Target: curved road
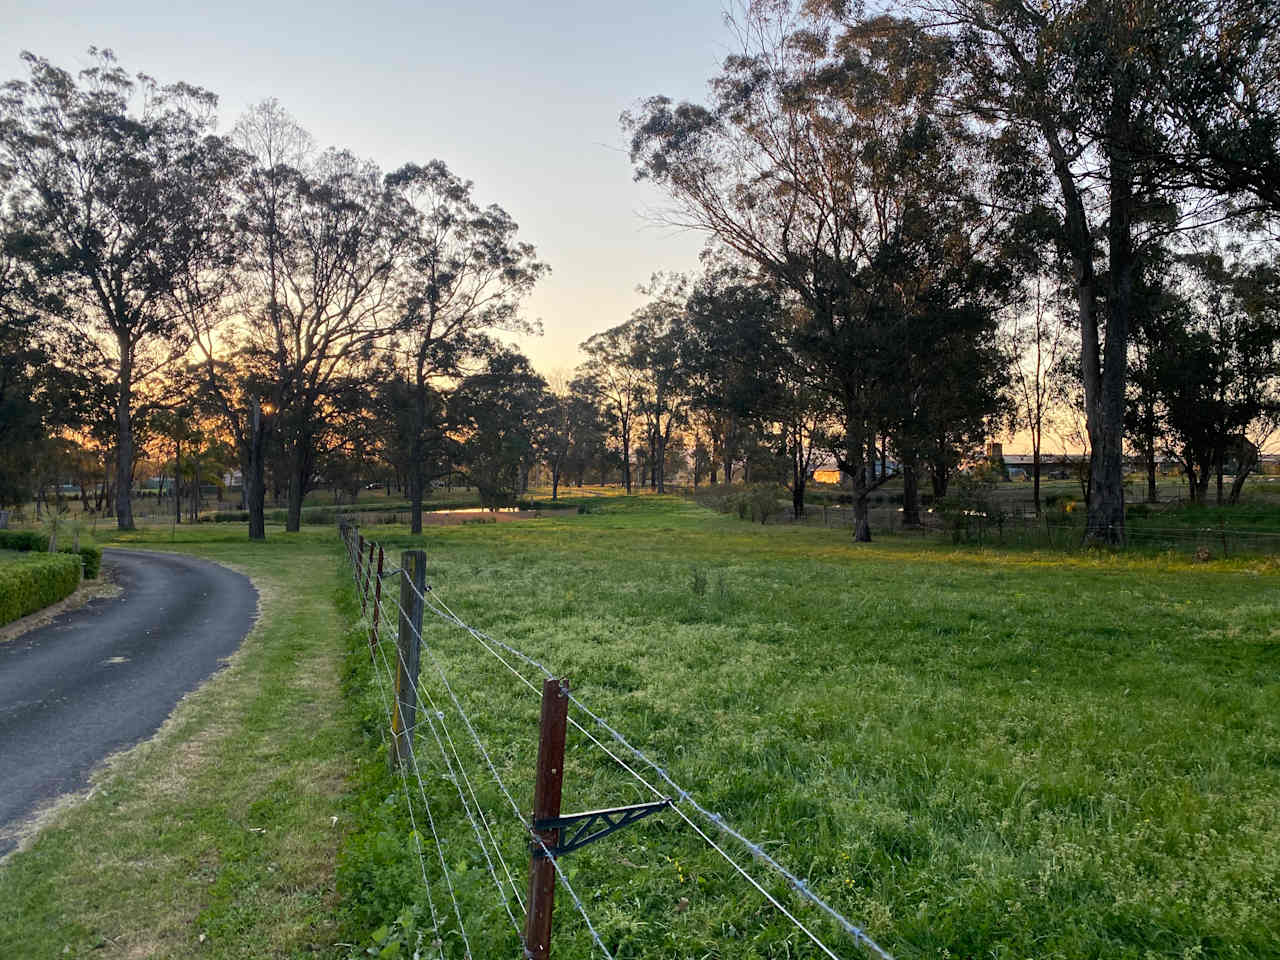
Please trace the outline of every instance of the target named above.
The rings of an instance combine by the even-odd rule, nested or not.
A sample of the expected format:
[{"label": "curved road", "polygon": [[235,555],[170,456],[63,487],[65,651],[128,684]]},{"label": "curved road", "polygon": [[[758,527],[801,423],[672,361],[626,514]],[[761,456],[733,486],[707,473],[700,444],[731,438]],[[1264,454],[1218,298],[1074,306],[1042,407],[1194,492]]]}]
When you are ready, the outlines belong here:
[{"label": "curved road", "polygon": [[15,846],[10,829],[53,797],[86,787],[90,771],[109,755],[154,734],[182,696],[215,672],[246,636],[257,613],[257,592],[246,577],[210,562],[187,556],[137,551],[106,550],[103,557],[122,593],[114,597],[98,598],[0,646],[0,857]]}]

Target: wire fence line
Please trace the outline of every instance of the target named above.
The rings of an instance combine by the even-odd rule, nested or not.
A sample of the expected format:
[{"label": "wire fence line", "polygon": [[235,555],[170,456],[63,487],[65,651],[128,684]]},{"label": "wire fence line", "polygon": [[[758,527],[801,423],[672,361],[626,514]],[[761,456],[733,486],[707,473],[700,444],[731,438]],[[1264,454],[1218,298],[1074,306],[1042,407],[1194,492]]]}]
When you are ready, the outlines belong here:
[{"label": "wire fence line", "polygon": [[[446,603],[438,588],[428,585],[420,591],[410,577],[401,575],[401,581],[422,611],[465,633],[535,696],[542,697],[542,690],[514,664],[513,660],[558,683],[565,700],[602,735],[598,737],[571,713],[566,722],[657,799],[667,802],[679,818],[715,853],[829,959],[840,960],[840,956],[722,845],[728,839],[748,853],[759,866],[776,875],[800,898],[818,910],[868,954],[881,960],[893,960],[889,953],[799,877],[721,815],[702,804],[657,761],[586,704],[547,665],[519,649],[468,624]],[[353,527],[341,525],[364,618],[370,622],[370,654],[374,660],[383,698],[388,696],[382,673],[390,680],[390,697],[395,697],[395,673],[385,651],[388,646],[396,652],[399,669],[409,670],[390,625],[408,626],[427,654],[453,708],[532,849],[540,848],[585,924],[595,949],[612,960],[612,955],[552,852],[544,843],[505,782],[451,682],[445,665],[393,593],[377,590],[378,600],[370,603],[370,594],[381,579],[372,571],[375,548],[381,558],[384,548],[359,536]],[[419,669],[413,682],[427,725],[439,751],[445,778],[453,782],[498,894],[499,901],[520,936],[526,958],[532,956],[494,862],[500,867],[521,911],[526,905],[493,831],[477,793],[441,710],[425,685]],[[463,912],[448,877],[448,869],[413,745],[415,728],[406,730],[409,757],[467,955],[472,956],[462,920]],[[401,776],[424,880],[430,892],[426,860],[413,817],[410,782],[402,767]],[[385,705],[389,731],[394,735],[394,711],[389,701]],[[670,796],[635,768],[648,768],[650,776],[671,790]],[[430,906],[438,947],[442,942],[434,906]],[[380,572],[383,579],[401,573],[399,568]],[[724,838],[718,844],[708,830]]]},{"label": "wire fence line", "polygon": [[[387,720],[387,731],[394,735],[395,669],[386,654],[388,646],[395,652],[398,668],[409,673],[409,666],[400,653],[392,624],[406,623],[417,633],[413,620],[390,592],[371,602],[370,589],[377,582],[361,550],[357,550],[354,538],[348,538],[347,547],[355,586],[370,633],[370,649]],[[524,907],[515,882],[485,819],[483,831],[489,835],[493,846],[486,845],[479,822],[485,815],[454,746],[455,767],[435,726],[438,722],[452,745],[444,723],[445,713],[439,710],[419,676],[414,681],[415,690],[431,711],[424,714],[450,779],[458,786],[459,797],[497,889],[500,902],[523,943],[521,931],[496,871],[489,849],[495,851],[514,890],[516,900]],[[594,944],[610,960],[614,959],[593,925],[583,903],[542,839],[531,829],[479,737],[464,707],[448,685],[447,675],[437,659],[436,664],[457,711],[485,759],[493,780],[511,805],[516,821],[554,866],[557,876],[585,923]],[[457,922],[457,928],[468,958],[474,957],[458,897],[444,853],[444,844],[436,828],[416,748],[416,723],[404,731],[409,767],[413,772]],[[403,765],[399,766],[406,799],[436,935],[435,944],[442,947],[439,922],[430,899],[430,884],[426,872],[426,857],[413,814],[413,797]],[[463,778],[472,794],[475,813],[461,790]],[[403,573],[398,569],[383,572],[382,577]],[[421,598],[409,579],[402,580]]]}]

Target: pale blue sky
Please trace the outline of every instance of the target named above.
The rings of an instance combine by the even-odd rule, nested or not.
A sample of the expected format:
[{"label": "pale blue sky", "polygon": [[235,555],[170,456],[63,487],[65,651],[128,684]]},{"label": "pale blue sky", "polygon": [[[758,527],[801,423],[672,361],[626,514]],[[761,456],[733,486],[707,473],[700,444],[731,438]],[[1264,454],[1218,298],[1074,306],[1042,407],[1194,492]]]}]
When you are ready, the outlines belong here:
[{"label": "pale blue sky", "polygon": [[0,79],[23,75],[18,52],[27,48],[70,70],[85,65],[87,46],[111,47],[126,70],[148,72],[164,83],[183,79],[219,94],[224,129],[249,105],[273,95],[324,145],[348,147],[389,169],[408,161],[443,160],[456,172],[474,181],[477,200],[504,205],[553,271],[528,303],[528,314],[543,319],[545,336],[522,344],[543,372],[565,369],[577,363],[576,345],[590,334],[623,321],[642,300],[633,288],[656,270],[693,270],[703,237],[655,227],[641,215],[663,201],[652,187],[633,183],[617,115],[641,97],[657,93],[700,99],[730,44],[720,0],[679,3],[566,2],[520,3],[503,0],[466,4],[245,2],[196,4],[149,2],[109,3],[0,0]]}]

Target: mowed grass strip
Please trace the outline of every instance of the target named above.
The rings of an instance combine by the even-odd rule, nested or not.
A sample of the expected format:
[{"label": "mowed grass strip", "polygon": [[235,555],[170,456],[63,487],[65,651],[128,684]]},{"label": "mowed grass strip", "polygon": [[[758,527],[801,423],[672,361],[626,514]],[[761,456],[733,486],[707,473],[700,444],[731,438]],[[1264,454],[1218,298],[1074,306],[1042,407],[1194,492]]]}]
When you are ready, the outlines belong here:
[{"label": "mowed grass strip", "polygon": [[[431,529],[422,539],[378,527],[364,531],[393,547],[425,545],[430,585],[462,618],[538,658],[569,679],[580,696],[669,769],[676,780],[766,848],[899,957],[1277,957],[1280,946],[1280,569],[1260,560],[1199,565],[1173,558],[956,549],[902,539],[855,546],[840,531],[753,526],[671,498],[611,500],[589,515],[514,524]],[[573,854],[564,867],[617,957],[808,957],[821,955],[669,812]],[[508,785],[527,804],[536,749],[537,699],[465,633],[429,618],[422,680],[447,721],[519,881],[527,857],[520,828],[457,716],[434,664],[439,662]],[[476,956],[514,956],[519,947],[434,741],[421,729],[418,742],[428,791]],[[577,810],[651,799],[623,772],[571,729],[563,808]],[[592,944],[568,899],[557,906],[557,956],[589,958]],[[768,883],[844,957],[859,954],[852,942],[776,882]],[[398,892],[420,924],[428,911],[407,866]],[[455,922],[446,919],[446,956],[462,956]],[[437,868],[432,880],[436,906],[450,902]]]},{"label": "mowed grass strip", "polygon": [[251,576],[260,593],[260,620],[228,666],[182,702],[156,738],[115,759],[87,799],[58,813],[29,850],[16,854],[0,868],[0,957],[288,957],[335,953],[334,859],[345,824],[339,820],[354,748],[339,689],[342,635],[350,621],[341,621],[333,598],[341,576],[337,541],[328,531],[248,545],[242,526],[233,531],[221,527],[186,530],[121,535],[115,543],[179,550],[229,564]]}]

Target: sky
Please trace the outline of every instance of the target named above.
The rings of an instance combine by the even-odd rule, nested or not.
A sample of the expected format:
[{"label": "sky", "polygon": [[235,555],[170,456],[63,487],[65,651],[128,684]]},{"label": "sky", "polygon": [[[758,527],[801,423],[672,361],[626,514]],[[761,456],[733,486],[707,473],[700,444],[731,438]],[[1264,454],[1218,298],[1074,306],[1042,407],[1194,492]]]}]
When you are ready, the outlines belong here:
[{"label": "sky", "polygon": [[482,3],[298,2],[85,2],[0,0],[0,80],[26,76],[19,54],[27,49],[70,71],[89,65],[88,47],[110,48],[127,71],[148,73],[162,83],[186,81],[218,94],[224,131],[249,106],[275,96],[321,145],[348,148],[390,170],[404,163],[441,159],[457,174],[474,182],[474,199],[506,208],[552,271],[526,303],[526,316],[541,320],[545,334],[519,343],[544,375],[568,371],[581,359],[576,346],[593,333],[623,322],[644,300],[635,288],[656,271],[694,271],[703,236],[656,225],[652,216],[665,202],[654,186],[634,183],[618,115],[644,97],[660,93],[679,99],[700,99],[731,44],[720,0],[639,3],[488,0]]}]

